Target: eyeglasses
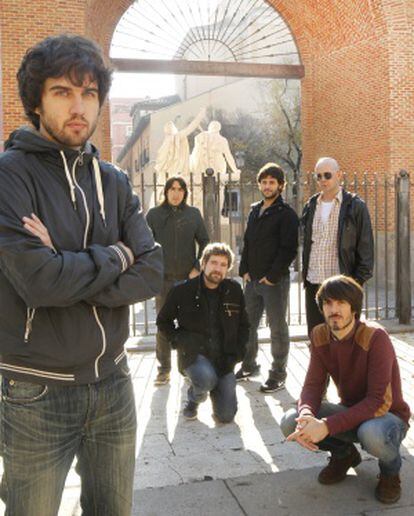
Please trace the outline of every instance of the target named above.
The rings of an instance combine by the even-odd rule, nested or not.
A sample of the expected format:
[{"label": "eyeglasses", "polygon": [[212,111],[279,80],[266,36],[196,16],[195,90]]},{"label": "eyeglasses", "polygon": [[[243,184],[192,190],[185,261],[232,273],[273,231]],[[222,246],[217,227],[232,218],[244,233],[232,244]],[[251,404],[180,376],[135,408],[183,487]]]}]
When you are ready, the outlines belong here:
[{"label": "eyeglasses", "polygon": [[315,177],[317,181],[321,181],[323,177],[325,180],[329,180],[331,179],[333,174],[330,172],[326,172],[324,173],[319,173],[315,174]]}]

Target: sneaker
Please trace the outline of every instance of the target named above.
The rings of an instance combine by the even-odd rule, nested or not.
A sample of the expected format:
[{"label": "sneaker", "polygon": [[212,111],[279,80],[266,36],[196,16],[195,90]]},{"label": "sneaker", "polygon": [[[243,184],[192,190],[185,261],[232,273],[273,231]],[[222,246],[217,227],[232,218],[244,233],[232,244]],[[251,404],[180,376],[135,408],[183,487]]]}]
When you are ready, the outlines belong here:
[{"label": "sneaker", "polygon": [[377,500],[381,502],[386,504],[390,504],[394,503],[398,501],[401,495],[401,490],[400,479],[399,475],[387,476],[383,476],[381,473],[378,477],[379,481],[376,487],[375,492],[375,496]]},{"label": "sneaker", "polygon": [[334,484],[340,482],[346,478],[348,470],[352,467],[355,467],[360,464],[361,460],[360,454],[354,445],[352,445],[349,453],[346,457],[338,458],[333,455],[329,459],[329,465],[322,469],[318,476],[318,481],[322,484],[327,484],[325,485]]},{"label": "sneaker", "polygon": [[241,367],[235,374],[236,381],[240,381],[245,380],[250,377],[254,377],[259,375],[260,373],[260,367],[258,364],[253,370],[249,371],[245,370]]},{"label": "sneaker", "polygon": [[170,379],[170,373],[168,372],[158,372],[157,376],[154,382],[154,385],[164,385],[169,383]]},{"label": "sneaker", "polygon": [[188,420],[194,420],[197,418],[198,404],[198,403],[191,401],[187,401],[183,411],[183,416]]},{"label": "sneaker", "polygon": [[285,386],[285,381],[283,380],[277,380],[269,378],[265,383],[260,386],[259,391],[265,393],[269,393],[277,391],[283,389]]}]

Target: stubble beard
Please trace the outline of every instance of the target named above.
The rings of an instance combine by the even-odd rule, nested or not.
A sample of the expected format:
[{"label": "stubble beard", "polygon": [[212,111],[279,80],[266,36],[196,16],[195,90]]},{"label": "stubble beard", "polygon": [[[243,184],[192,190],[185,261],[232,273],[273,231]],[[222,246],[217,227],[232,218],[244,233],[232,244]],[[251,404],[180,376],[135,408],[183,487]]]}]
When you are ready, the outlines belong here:
[{"label": "stubble beard", "polygon": [[205,277],[210,283],[218,285],[222,282],[223,278],[224,277],[220,274],[216,273],[210,273],[209,275],[205,275]]},{"label": "stubble beard", "polygon": [[[62,129],[57,128],[53,122],[50,123],[46,116],[45,118],[41,118],[41,124],[52,140],[66,147],[73,148],[79,148],[83,147],[95,130],[98,122],[98,116],[91,126],[85,119],[77,117],[67,121],[63,126]],[[70,129],[65,127],[72,121],[80,121],[86,124],[85,130],[80,130],[76,136],[77,131],[73,131],[69,134]]]}]

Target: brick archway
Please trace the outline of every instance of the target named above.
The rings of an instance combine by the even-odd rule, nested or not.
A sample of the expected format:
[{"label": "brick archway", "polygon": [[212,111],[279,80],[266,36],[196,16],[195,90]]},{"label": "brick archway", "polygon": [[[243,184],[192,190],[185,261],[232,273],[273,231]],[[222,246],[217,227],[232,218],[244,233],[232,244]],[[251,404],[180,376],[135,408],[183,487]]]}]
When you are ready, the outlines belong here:
[{"label": "brick archway", "polygon": [[[411,29],[414,24],[414,5],[410,0],[344,1],[333,3],[329,0],[294,2],[287,0],[269,0],[289,25],[295,38],[305,69],[305,77],[302,81],[302,94],[304,169],[310,169],[317,157],[328,154],[337,157],[343,168],[350,171],[395,172],[401,168],[410,168],[414,161],[414,36]],[[57,3],[51,0],[20,0],[18,12],[14,0],[3,0],[1,36],[3,89],[4,132],[5,136],[23,120],[15,84],[15,73],[24,50],[36,41],[49,34],[65,31],[83,33],[95,39],[108,52],[114,30],[120,18],[134,0],[76,0]],[[102,149],[104,155],[109,155],[109,117],[106,109],[95,139]]]}]

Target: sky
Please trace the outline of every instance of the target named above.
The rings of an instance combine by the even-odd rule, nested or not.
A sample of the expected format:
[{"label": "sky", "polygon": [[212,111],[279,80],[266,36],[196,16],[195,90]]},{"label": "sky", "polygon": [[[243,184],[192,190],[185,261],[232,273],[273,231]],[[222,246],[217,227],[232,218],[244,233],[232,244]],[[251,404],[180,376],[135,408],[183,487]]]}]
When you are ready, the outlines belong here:
[{"label": "sky", "polygon": [[139,98],[146,97],[157,98],[163,96],[170,95],[175,93],[175,83],[173,75],[161,74],[144,74],[122,73],[114,73],[112,86],[110,92],[110,98]]}]

